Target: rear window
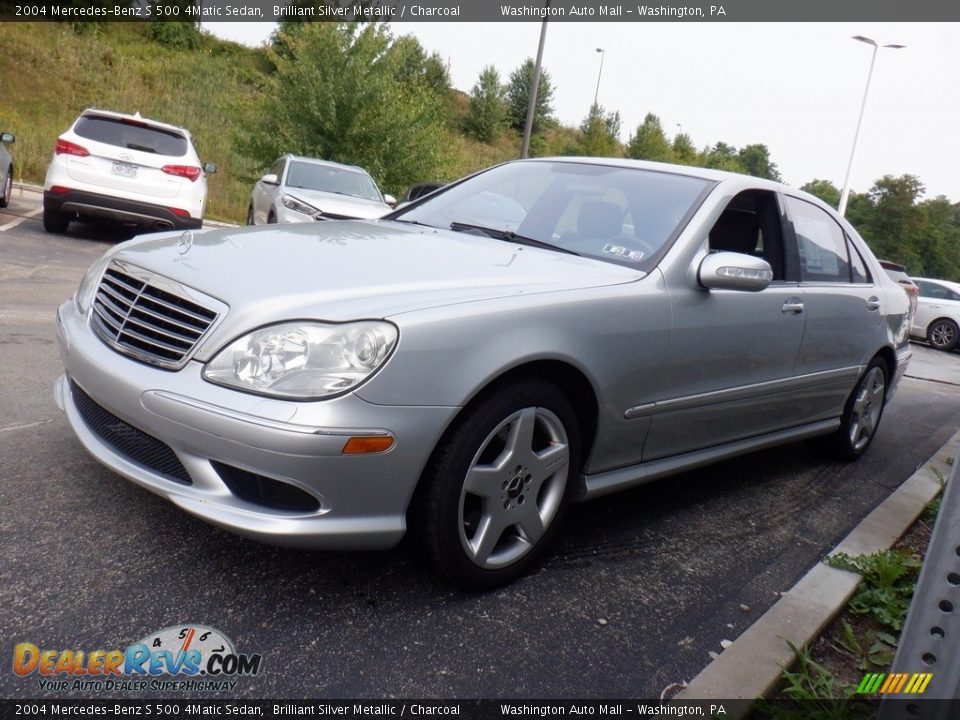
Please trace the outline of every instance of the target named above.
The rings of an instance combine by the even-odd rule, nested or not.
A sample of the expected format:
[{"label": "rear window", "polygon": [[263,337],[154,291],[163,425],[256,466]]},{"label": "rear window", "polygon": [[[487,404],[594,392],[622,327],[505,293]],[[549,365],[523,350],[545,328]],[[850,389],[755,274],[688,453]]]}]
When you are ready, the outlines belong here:
[{"label": "rear window", "polygon": [[137,121],[95,116],[83,116],[76,123],[74,131],[78,136],[95,141],[129,149],[161,155],[178,157],[186,155],[188,150],[188,142],[185,136],[175,132],[148,126]]}]

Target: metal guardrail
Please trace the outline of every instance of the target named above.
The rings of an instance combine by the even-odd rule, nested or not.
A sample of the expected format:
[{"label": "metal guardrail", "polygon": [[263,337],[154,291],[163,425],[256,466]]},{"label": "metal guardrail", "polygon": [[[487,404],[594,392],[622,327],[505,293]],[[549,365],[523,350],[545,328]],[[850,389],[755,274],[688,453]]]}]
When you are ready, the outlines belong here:
[{"label": "metal guardrail", "polygon": [[945,720],[956,717],[957,704],[927,702],[935,700],[955,700],[960,698],[960,452],[957,452],[944,492],[939,512],[890,673],[928,673],[933,674],[921,695],[884,696],[877,720]]}]

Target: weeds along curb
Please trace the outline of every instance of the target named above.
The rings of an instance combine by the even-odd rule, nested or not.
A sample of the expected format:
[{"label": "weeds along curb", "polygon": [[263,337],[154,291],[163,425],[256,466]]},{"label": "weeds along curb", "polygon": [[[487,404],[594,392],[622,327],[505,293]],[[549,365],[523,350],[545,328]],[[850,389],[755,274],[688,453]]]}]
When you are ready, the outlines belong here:
[{"label": "weeds along curb", "polygon": [[[754,699],[767,696],[777,688],[784,669],[793,663],[795,656],[788,643],[802,649],[810,644],[845,606],[860,582],[860,575],[819,563],[689,683],[675,698],[679,700]],[[840,552],[853,556],[872,553],[890,548],[910,527],[928,504],[937,495],[950,471],[949,462],[960,448],[959,430],[924,464],[850,532],[829,554]],[[745,707],[730,717],[741,717],[749,709]]]}]

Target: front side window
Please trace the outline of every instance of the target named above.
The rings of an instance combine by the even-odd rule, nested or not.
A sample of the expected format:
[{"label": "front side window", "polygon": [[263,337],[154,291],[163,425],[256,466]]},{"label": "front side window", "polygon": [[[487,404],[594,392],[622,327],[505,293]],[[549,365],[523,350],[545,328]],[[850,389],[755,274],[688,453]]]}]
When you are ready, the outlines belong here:
[{"label": "front side window", "polygon": [[801,282],[834,282],[851,283],[850,264],[848,258],[846,237],[840,225],[824,210],[811,203],[791,197],[786,197],[786,202],[796,236],[799,258]]},{"label": "front side window", "polygon": [[504,164],[474,176],[413,207],[391,214],[388,219],[477,234],[519,242],[527,242],[644,270],[651,267],[713,183],[704,179],[676,174],[596,164],[542,161],[537,160]]}]

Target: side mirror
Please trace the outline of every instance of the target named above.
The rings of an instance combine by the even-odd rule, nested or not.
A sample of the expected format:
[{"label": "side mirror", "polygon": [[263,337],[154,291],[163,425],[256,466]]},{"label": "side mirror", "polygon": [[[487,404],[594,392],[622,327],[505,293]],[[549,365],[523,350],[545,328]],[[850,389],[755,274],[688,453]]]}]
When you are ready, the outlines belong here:
[{"label": "side mirror", "polygon": [[208,174],[212,174],[217,172],[218,167],[215,163],[203,163],[203,171]]},{"label": "side mirror", "polygon": [[753,292],[761,291],[768,287],[773,278],[773,272],[769,263],[761,258],[746,254],[730,252],[717,252],[707,255],[701,262],[698,273],[698,281],[704,288],[735,290]]},{"label": "side mirror", "polygon": [[8,132],[0,133],[0,142],[8,144],[11,144],[15,142],[15,136]]},{"label": "side mirror", "polygon": [[261,177],[261,182],[268,185],[279,185],[279,179],[277,175],[273,173],[268,173]]},{"label": "side mirror", "polygon": [[388,193],[383,196],[385,203],[392,207],[396,206],[397,202],[396,198]]}]

